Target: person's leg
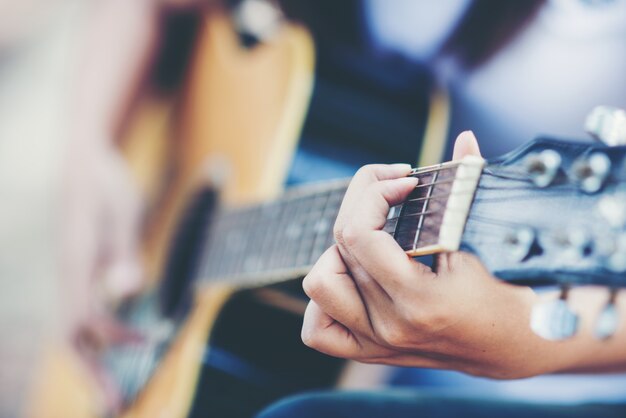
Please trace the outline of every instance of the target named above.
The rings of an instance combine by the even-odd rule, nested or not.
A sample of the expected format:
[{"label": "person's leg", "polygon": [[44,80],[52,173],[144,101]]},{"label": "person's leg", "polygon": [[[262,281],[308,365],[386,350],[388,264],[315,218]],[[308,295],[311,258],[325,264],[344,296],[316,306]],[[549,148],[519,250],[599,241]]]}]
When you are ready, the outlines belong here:
[{"label": "person's leg", "polygon": [[474,398],[464,398],[427,394],[414,391],[390,391],[386,392],[324,392],[299,395],[281,401],[271,406],[261,413],[257,418],[410,418],[418,417],[437,418],[459,417],[476,418],[498,417],[517,418],[527,417],[540,418],[570,418],[574,417],[619,418],[626,416],[626,406],[596,405],[565,406],[532,404],[520,402],[492,401]]}]

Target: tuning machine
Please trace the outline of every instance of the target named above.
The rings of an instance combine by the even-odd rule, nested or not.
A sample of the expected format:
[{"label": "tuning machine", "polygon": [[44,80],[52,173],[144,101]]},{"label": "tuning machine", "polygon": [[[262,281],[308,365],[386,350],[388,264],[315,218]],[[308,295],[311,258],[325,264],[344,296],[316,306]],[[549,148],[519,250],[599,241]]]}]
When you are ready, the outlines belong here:
[{"label": "tuning machine", "polygon": [[557,175],[562,162],[562,159],[559,153],[551,149],[547,149],[540,152],[528,155],[525,161],[525,167],[526,171],[536,186],[543,188],[548,186],[553,182]]},{"label": "tuning machine", "polygon": [[610,272],[619,274],[626,273],[626,232],[622,232],[614,235],[605,237],[601,240],[596,241],[595,245],[597,254],[603,261],[603,267],[610,271]]},{"label": "tuning machine", "polygon": [[607,106],[596,106],[587,117],[585,123],[585,130],[595,138],[610,146],[622,145],[626,144],[626,112],[618,108]]},{"label": "tuning machine", "polygon": [[626,193],[616,193],[614,194],[605,196],[600,199],[597,206],[597,211],[608,224],[611,228],[620,229],[626,228]]},{"label": "tuning machine", "polygon": [[599,339],[607,339],[613,336],[617,330],[619,325],[619,316],[616,304],[617,289],[613,288],[610,292],[609,299],[597,318],[595,326],[595,336]]},{"label": "tuning machine", "polygon": [[535,230],[529,227],[522,227],[511,231],[505,235],[503,244],[506,247],[508,256],[518,261],[521,261],[529,257],[537,240]]},{"label": "tuning machine", "polygon": [[591,239],[590,235],[586,230],[573,226],[563,230],[558,230],[549,235],[549,238],[543,241],[545,247],[550,247],[559,252],[559,257],[569,260],[578,260],[587,255],[591,245]]},{"label": "tuning machine", "polygon": [[584,192],[590,193],[594,193],[600,190],[611,171],[611,161],[608,156],[601,152],[597,152],[587,156],[583,156],[575,161],[572,168],[572,176],[574,180]]},{"label": "tuning machine", "polygon": [[536,334],[545,339],[553,341],[560,341],[570,338],[576,334],[579,324],[579,316],[568,306],[567,299],[569,287],[564,286],[558,299],[545,302],[535,305],[532,310],[530,324],[531,328]]}]

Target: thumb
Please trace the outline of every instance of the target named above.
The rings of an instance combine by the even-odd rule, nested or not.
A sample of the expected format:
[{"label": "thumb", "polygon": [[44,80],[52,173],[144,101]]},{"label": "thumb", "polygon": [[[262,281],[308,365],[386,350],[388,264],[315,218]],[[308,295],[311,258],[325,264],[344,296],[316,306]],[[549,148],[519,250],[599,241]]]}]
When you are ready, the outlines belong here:
[{"label": "thumb", "polygon": [[468,155],[474,155],[479,156],[481,155],[477,140],[473,132],[471,131],[465,131],[459,134],[455,142],[453,154],[453,160],[458,160]]}]

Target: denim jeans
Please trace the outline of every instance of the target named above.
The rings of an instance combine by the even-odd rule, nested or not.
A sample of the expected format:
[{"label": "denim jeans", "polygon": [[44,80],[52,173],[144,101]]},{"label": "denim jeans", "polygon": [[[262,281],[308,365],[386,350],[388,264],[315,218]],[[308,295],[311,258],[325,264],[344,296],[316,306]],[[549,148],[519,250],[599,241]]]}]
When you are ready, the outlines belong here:
[{"label": "denim jeans", "polygon": [[626,405],[614,404],[551,405],[464,397],[458,397],[447,395],[409,390],[390,390],[378,392],[322,392],[299,395],[282,400],[263,411],[257,418],[410,418],[418,417],[433,418],[465,417],[470,418],[503,417],[514,418],[530,417],[537,418],[551,417],[558,418],[626,418]]}]

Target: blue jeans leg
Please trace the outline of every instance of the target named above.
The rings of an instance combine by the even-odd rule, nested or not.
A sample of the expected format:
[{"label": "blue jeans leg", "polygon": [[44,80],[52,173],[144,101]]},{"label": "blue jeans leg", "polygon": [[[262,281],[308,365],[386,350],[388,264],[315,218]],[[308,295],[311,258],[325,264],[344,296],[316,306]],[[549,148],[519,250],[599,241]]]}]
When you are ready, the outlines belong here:
[{"label": "blue jeans leg", "polygon": [[576,405],[551,405],[489,400],[483,399],[437,395],[407,390],[371,392],[322,392],[299,395],[282,400],[263,411],[257,418],[434,418],[448,418],[452,417],[481,418],[501,417],[514,418],[626,418],[626,405],[602,405],[598,404]]}]

